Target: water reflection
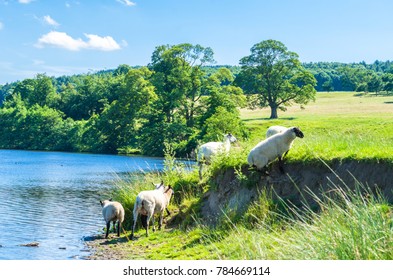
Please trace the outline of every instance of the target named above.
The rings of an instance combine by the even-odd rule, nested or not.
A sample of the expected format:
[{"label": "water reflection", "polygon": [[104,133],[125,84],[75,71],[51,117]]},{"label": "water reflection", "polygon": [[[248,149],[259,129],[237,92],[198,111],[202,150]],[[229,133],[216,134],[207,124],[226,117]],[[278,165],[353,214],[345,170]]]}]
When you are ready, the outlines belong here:
[{"label": "water reflection", "polygon": [[[2,205],[0,212],[0,218],[2,222],[2,233],[0,237],[0,259],[36,259],[40,260],[80,258],[88,254],[85,250],[82,238],[96,233],[104,227],[99,200],[109,194],[115,178],[134,171],[145,170],[161,170],[163,163],[162,159],[137,157],[46,152],[7,151],[0,149],[0,198]],[[19,245],[39,241],[39,247],[25,247]]]}]

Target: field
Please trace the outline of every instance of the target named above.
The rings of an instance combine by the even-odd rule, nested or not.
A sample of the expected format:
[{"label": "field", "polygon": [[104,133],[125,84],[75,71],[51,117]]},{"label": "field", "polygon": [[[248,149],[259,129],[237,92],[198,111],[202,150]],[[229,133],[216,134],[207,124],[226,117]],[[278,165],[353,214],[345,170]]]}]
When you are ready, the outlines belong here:
[{"label": "field", "polygon": [[[360,184],[351,190],[342,190],[338,186],[328,195],[316,199],[319,205],[318,211],[307,207],[299,208],[292,205],[274,201],[268,192],[262,192],[257,200],[250,204],[241,216],[232,215],[230,209],[225,213],[225,217],[214,227],[208,226],[199,213],[201,206],[201,199],[209,189],[214,191],[214,177],[223,168],[245,166],[247,151],[264,137],[267,127],[272,125],[299,126],[305,134],[305,138],[296,140],[287,158],[287,164],[301,164],[306,167],[323,162],[327,164],[337,161],[365,162],[371,164],[389,166],[393,164],[393,96],[355,95],[349,92],[334,92],[332,93],[318,93],[316,101],[309,104],[303,109],[295,106],[291,107],[285,112],[279,112],[279,120],[268,120],[269,109],[253,111],[244,108],[241,113],[242,118],[251,131],[249,139],[241,141],[232,151],[230,156],[219,159],[208,170],[203,181],[199,183],[197,169],[190,172],[175,165],[172,157],[167,157],[168,167],[163,174],[147,174],[143,182],[133,183],[134,190],[130,195],[129,182],[118,182],[117,199],[123,202],[128,209],[132,208],[134,198],[140,189],[149,188],[148,184],[161,178],[175,186],[176,194],[170,208],[173,212],[164,231],[153,233],[147,239],[142,229],[136,233],[139,237],[136,241],[126,242],[128,237],[115,238],[103,243],[101,238],[92,243],[97,252],[92,258],[104,259],[109,258],[136,259],[393,259],[393,208],[383,196],[369,193],[366,187]],[[239,172],[239,179],[247,182],[250,178]],[[112,252],[112,257],[108,256],[107,252]],[[129,211],[126,216],[131,217]]]},{"label": "field", "polygon": [[255,111],[243,110],[242,115],[243,119],[252,130],[250,143],[253,145],[260,141],[260,137],[264,135],[267,128],[272,125],[299,126],[305,134],[305,138],[300,141],[296,141],[296,147],[291,154],[291,159],[308,160],[313,160],[318,157],[328,160],[345,158],[359,160],[392,161],[393,149],[393,96],[355,95],[351,92],[338,92],[336,93],[318,93],[316,101],[306,105],[304,110],[296,106],[290,107],[288,111],[279,113],[279,119],[273,121],[263,118],[270,115],[268,109]]}]

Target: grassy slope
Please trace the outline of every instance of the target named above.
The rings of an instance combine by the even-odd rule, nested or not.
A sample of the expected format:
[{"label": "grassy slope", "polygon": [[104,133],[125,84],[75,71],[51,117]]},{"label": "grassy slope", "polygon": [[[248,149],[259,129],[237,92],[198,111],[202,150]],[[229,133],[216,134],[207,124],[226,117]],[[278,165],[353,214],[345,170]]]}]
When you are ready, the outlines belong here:
[{"label": "grassy slope", "polygon": [[[279,217],[266,197],[261,199],[258,204],[250,206],[245,216],[246,221],[240,221],[235,225],[229,221],[220,229],[213,230],[203,227],[203,221],[199,221],[199,226],[186,229],[183,222],[183,228],[172,228],[145,238],[143,229],[136,233],[141,238],[134,242],[111,245],[114,241],[109,242],[110,246],[128,253],[128,259],[366,259],[393,259],[393,232],[392,209],[380,198],[369,200],[363,199],[355,193],[349,198],[339,192],[335,201],[327,201],[321,204],[323,211],[317,214],[307,211],[295,220],[287,217]],[[278,120],[268,120],[269,113],[267,109],[255,111],[242,110],[242,117],[252,132],[249,140],[242,143],[232,151],[233,155],[229,164],[243,164],[248,150],[264,137],[266,129],[271,125],[298,126],[305,132],[305,138],[296,141],[288,157],[288,161],[317,162],[319,157],[327,161],[350,159],[393,163],[393,97],[356,96],[352,93],[338,93],[318,93],[316,102],[310,104],[303,110],[297,107],[291,107],[285,112],[281,112]],[[181,219],[191,220],[192,206],[197,205],[198,199],[205,186],[198,183],[197,171],[187,174],[168,171],[164,179],[176,185],[180,194],[171,205],[172,210],[179,211]],[[149,175],[143,182],[158,180],[158,177]],[[133,198],[128,197],[127,207],[132,208]],[[214,168],[219,168],[222,164],[218,163]],[[249,227],[249,221],[253,221],[253,226]],[[119,199],[124,201],[124,196],[120,195]]]}]

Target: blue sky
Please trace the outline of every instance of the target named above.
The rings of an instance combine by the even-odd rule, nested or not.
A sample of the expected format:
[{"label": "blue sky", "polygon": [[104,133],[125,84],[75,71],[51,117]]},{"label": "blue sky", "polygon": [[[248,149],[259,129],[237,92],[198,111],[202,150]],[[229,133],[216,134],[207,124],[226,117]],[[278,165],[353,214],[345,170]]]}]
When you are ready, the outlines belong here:
[{"label": "blue sky", "polygon": [[156,46],[167,44],[172,45],[182,43],[199,44],[213,49],[215,59],[219,65],[227,64],[236,65],[242,57],[249,55],[250,49],[254,44],[267,39],[279,40],[286,45],[289,50],[298,53],[302,62],[334,61],[341,62],[356,62],[365,61],[370,64],[376,60],[393,60],[393,1],[382,0],[244,0],[97,0],[0,0],[0,84],[34,77],[38,72],[52,76],[69,75],[116,68],[119,64],[140,65],[147,65]]}]

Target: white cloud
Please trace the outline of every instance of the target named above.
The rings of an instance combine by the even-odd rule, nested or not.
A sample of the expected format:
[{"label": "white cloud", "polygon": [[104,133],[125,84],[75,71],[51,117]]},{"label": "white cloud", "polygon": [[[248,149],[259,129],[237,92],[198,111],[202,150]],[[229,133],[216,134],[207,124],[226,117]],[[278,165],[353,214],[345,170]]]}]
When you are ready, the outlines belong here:
[{"label": "white cloud", "polygon": [[121,49],[120,45],[110,36],[101,37],[97,35],[91,34],[84,34],[88,40],[86,41],[82,40],[81,38],[75,39],[63,32],[52,31],[40,37],[37,42],[36,47],[41,48],[48,46],[52,46],[62,48],[73,51],[78,51],[84,49],[90,49],[104,51],[112,51]]},{"label": "white cloud", "polygon": [[52,18],[48,15],[47,15],[43,17],[43,22],[51,26],[52,26],[56,27],[60,25],[59,23],[58,23]]},{"label": "white cloud", "polygon": [[136,3],[129,0],[115,0],[118,2],[126,6],[135,6],[136,4]]},{"label": "white cloud", "polygon": [[19,3],[24,4],[28,4],[34,1],[35,0],[18,0]]}]

